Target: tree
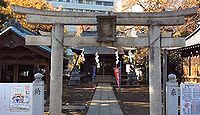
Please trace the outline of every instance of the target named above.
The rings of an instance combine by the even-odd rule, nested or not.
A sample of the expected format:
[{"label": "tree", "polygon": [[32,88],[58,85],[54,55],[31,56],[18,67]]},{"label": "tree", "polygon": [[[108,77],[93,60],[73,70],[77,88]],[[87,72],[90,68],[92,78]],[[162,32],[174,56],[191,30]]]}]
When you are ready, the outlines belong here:
[{"label": "tree", "polygon": [[[0,13],[0,28],[2,28],[2,26],[6,19],[6,15],[1,12]],[[2,11],[2,7],[6,7],[6,3],[2,0],[0,0],[0,11]]]},{"label": "tree", "polygon": [[[131,9],[132,7],[132,6],[136,4],[141,6],[144,10],[144,12],[155,12],[172,11],[177,10],[194,7],[194,6],[198,6],[200,5],[200,1],[198,0],[122,0],[122,11],[126,11],[127,9]],[[166,27],[162,27],[162,30],[160,31],[169,31],[173,32],[173,36],[186,36],[192,32],[196,29],[196,22],[200,21],[199,15],[200,13],[199,11],[198,14],[191,17],[187,17],[186,19],[186,23],[187,24],[176,27],[170,26]],[[141,28],[137,28],[139,29]],[[137,30],[139,31],[141,30]]]},{"label": "tree", "polygon": [[168,74],[172,74],[170,73],[176,74],[177,77],[180,81],[180,78],[183,74],[182,62],[183,60],[181,56],[181,53],[176,51],[172,51],[174,50],[170,51],[169,50],[168,57],[168,61],[169,59],[168,64],[169,65],[167,69],[168,70]]},{"label": "tree", "polygon": [[[200,5],[200,1],[198,0],[122,0],[122,5],[121,7],[122,11],[128,11],[130,8],[131,10],[134,5],[140,5],[138,6],[142,7],[144,12],[157,12],[172,11],[179,10],[187,8],[189,8]],[[195,15],[191,17],[188,17],[184,20],[186,20],[186,24],[185,25],[177,26],[169,26],[161,27],[161,32],[172,32],[174,37],[181,36],[186,36],[188,35],[196,29],[196,22],[198,22],[200,21],[199,14],[200,12],[198,12],[197,15]],[[146,48],[142,49],[137,49],[137,51],[135,54],[136,60],[136,64],[142,68],[144,66],[148,68],[148,62],[146,62],[148,57],[148,49]],[[127,31],[129,31],[133,28],[137,31],[140,32],[147,32],[148,28],[147,27],[143,27],[139,26],[141,27],[135,27],[130,28],[120,27],[122,28],[118,29],[118,33],[121,33],[126,36],[129,35]],[[174,62],[177,64],[174,70],[175,71],[179,69],[180,69],[180,60],[177,55],[175,56],[171,56],[170,54],[170,57],[175,57],[173,58],[169,58],[169,64],[172,64],[175,60],[178,62]],[[147,74],[145,69],[142,70],[142,71]]]},{"label": "tree", "polygon": [[38,31],[40,30],[45,31],[49,31],[51,28],[51,26],[46,25],[32,24],[28,24],[26,21],[26,16],[21,14],[15,14],[12,10],[11,5],[16,5],[26,7],[39,9],[52,10],[52,5],[51,5],[44,0],[30,0],[32,1],[28,0],[5,0],[0,3],[2,4],[4,4],[0,6],[0,13],[3,14],[3,18],[0,19],[1,25],[10,19],[14,18],[24,27],[33,31]]}]

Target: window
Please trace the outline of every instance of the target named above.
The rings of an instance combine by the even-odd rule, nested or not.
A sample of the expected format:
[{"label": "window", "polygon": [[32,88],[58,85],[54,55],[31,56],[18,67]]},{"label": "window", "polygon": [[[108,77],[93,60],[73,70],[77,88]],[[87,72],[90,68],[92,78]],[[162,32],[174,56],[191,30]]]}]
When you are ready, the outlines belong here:
[{"label": "window", "polygon": [[69,2],[70,2],[70,0],[59,0],[59,2],[66,2],[64,3]]},{"label": "window", "polygon": [[78,3],[84,3],[84,1],[82,0],[78,0]]},{"label": "window", "polygon": [[29,71],[24,71],[20,73],[20,76],[28,77],[29,75]]},{"label": "window", "polygon": [[92,0],[86,0],[86,4],[92,4]]},{"label": "window", "polygon": [[104,2],[104,6],[113,6],[113,2]]},{"label": "window", "polygon": [[96,1],[96,5],[103,5],[103,2],[101,1]]},{"label": "window", "polygon": [[77,10],[80,12],[83,12],[83,10],[81,9]]},{"label": "window", "polygon": [[66,3],[71,1],[69,0],[63,0],[63,2],[65,2]]}]

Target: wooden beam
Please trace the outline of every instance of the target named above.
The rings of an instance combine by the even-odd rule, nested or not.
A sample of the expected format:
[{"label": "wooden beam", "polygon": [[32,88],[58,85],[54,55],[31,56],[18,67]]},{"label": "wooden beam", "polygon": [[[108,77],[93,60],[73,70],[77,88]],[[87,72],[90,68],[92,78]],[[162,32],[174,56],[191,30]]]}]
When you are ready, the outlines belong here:
[{"label": "wooden beam", "polygon": [[[96,18],[80,17],[64,17],[52,16],[48,16],[34,15],[28,14],[27,17],[27,21],[28,23],[45,24],[52,24],[59,23],[67,25],[97,25],[97,23]],[[179,16],[179,17],[155,18],[117,18],[116,25],[130,25],[145,26],[152,25],[150,24],[156,23],[160,25],[168,26],[175,25],[180,25],[184,24],[185,21],[183,16]]]},{"label": "wooden beam", "polygon": [[[106,44],[107,43],[101,43],[97,42],[97,37],[65,37],[64,40],[64,44],[62,45],[69,46],[107,46],[105,45],[109,46],[120,47],[122,46],[127,47],[131,47],[135,46],[142,47],[149,46],[149,41],[147,37],[140,37],[142,38],[134,37],[117,37],[117,42],[110,43]],[[51,45],[51,37],[45,36],[46,37],[38,36],[26,36],[26,45]],[[162,38],[161,41],[161,46],[164,47],[176,47],[185,46],[185,39],[183,38]]]},{"label": "wooden beam", "polygon": [[98,15],[115,15],[119,18],[152,18],[169,17],[173,17],[186,16],[193,15],[197,13],[199,7],[195,7],[181,10],[174,11],[158,12],[142,12],[138,13],[130,12],[112,12],[108,13],[92,12],[72,12],[60,11],[42,10],[37,9],[29,8],[13,5],[12,8],[15,13],[28,14],[42,15],[51,16],[68,17],[91,17],[95,18]]},{"label": "wooden beam", "polygon": [[7,59],[0,59],[0,64],[15,64],[28,65],[39,64],[37,63],[41,64],[45,64],[46,62],[46,60],[45,59],[41,59],[33,60],[35,59],[26,60],[22,59],[24,60],[20,59],[9,59],[11,60]]},{"label": "wooden beam", "polygon": [[[5,56],[11,56],[16,58],[16,59],[20,58],[24,56],[28,56],[33,57],[33,54],[29,52],[30,53],[24,52],[19,52],[21,53],[17,52],[10,52],[6,51],[8,52],[0,52],[0,59],[4,57]],[[35,54],[34,53],[34,55],[35,55]]]}]

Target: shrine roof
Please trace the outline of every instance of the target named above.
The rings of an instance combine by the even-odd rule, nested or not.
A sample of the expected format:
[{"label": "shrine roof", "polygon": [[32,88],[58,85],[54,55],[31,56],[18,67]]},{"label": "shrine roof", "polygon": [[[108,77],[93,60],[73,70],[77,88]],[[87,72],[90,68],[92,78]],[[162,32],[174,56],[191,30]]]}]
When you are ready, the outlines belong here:
[{"label": "shrine roof", "polygon": [[186,47],[188,46],[197,45],[195,44],[200,44],[200,25],[195,31],[188,36],[186,38]]},{"label": "shrine roof", "polygon": [[[22,27],[8,26],[10,27],[8,27],[1,32],[0,35],[1,36],[2,36],[9,31],[11,31],[15,33],[21,37],[19,38],[25,39],[25,36],[28,35],[36,35],[36,33],[34,33]],[[51,53],[51,49],[47,46],[39,45],[37,47],[43,50],[48,53]]]},{"label": "shrine roof", "polygon": [[[105,47],[91,46],[86,46],[88,47],[80,47],[80,49],[83,49],[84,48],[84,54],[96,54],[94,53],[98,52],[98,54],[113,54],[114,55],[117,50],[116,48],[109,47]],[[119,54],[124,54],[124,51],[122,50],[118,50]]]},{"label": "shrine roof", "polygon": [[[193,31],[195,32],[193,32],[185,38],[185,43],[187,44],[183,47],[179,47],[167,49],[170,51],[176,51],[185,52],[185,51],[190,53],[183,54],[185,55],[183,56],[187,56],[194,54],[199,54],[199,52],[197,51],[200,47],[200,26],[198,27]],[[192,51],[192,54],[191,53]]]}]

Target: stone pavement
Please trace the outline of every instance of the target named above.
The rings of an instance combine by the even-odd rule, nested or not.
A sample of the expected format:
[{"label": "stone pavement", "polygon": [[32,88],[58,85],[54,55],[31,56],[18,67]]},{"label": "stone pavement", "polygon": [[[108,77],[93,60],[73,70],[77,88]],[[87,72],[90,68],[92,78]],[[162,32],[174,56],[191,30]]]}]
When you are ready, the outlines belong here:
[{"label": "stone pavement", "polygon": [[123,115],[122,111],[115,96],[111,86],[109,83],[99,83],[97,87],[96,86],[96,90],[91,103],[87,113],[87,115]]}]

